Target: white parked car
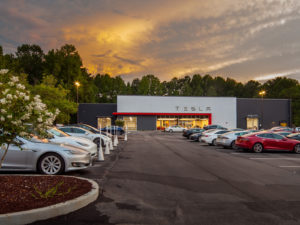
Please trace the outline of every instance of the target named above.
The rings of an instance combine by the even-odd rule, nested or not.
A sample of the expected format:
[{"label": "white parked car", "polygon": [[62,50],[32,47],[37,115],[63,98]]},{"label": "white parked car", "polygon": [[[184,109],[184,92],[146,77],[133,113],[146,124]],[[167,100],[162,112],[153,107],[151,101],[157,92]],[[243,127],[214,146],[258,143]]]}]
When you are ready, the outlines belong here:
[{"label": "white parked car", "polygon": [[58,129],[72,136],[85,138],[90,140],[97,144],[98,147],[100,143],[100,139],[101,137],[101,142],[102,146],[103,146],[112,141],[111,138],[108,137],[99,133],[99,134],[94,133],[90,131],[80,127],[70,126],[62,126],[64,127],[59,127]]},{"label": "white parked car", "polygon": [[173,125],[175,126],[170,126],[165,129],[166,132],[182,132],[186,129],[178,125]]},{"label": "white parked car", "polygon": [[96,157],[97,155],[97,145],[92,141],[85,138],[71,136],[64,132],[54,127],[46,131],[50,134],[50,138],[48,140],[52,143],[63,144],[70,145],[72,146],[81,148],[89,152],[90,152],[92,157]]},{"label": "white parked car", "polygon": [[217,143],[216,144],[216,139],[217,139],[219,135],[229,132],[228,130],[214,129],[213,130],[209,130],[203,133],[201,137],[201,141],[210,145],[216,145]]},{"label": "white parked car", "polygon": [[[91,156],[89,152],[82,149],[70,146],[67,146],[50,143],[43,143],[44,140],[34,139],[36,140],[31,140],[19,137],[14,140],[21,146],[22,150],[17,146],[13,144],[10,145],[0,171],[37,171],[44,174],[52,175],[59,174],[64,172],[76,170],[83,169],[87,168],[91,163]],[[0,157],[2,157],[5,151],[0,150]],[[5,144],[0,148],[6,148]]]}]

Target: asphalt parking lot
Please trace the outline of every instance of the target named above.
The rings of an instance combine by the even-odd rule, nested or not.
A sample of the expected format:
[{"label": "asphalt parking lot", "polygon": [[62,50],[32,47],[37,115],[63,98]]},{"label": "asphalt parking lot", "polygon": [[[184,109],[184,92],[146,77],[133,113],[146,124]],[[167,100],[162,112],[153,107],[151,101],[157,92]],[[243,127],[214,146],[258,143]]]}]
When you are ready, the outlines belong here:
[{"label": "asphalt parking lot", "polygon": [[211,225],[228,224],[270,224],[274,225],[289,224],[300,224],[300,155],[287,152],[267,152],[259,154],[206,145],[202,143],[189,141],[179,133],[145,132],[138,132],[129,134],[129,141],[121,143],[117,150],[103,163],[97,163],[90,169],[66,174],[85,177],[96,180],[101,187],[101,193],[97,201],[73,213],[48,220],[34,223],[36,225],[68,224],[73,225],[80,224],[189,224]]}]

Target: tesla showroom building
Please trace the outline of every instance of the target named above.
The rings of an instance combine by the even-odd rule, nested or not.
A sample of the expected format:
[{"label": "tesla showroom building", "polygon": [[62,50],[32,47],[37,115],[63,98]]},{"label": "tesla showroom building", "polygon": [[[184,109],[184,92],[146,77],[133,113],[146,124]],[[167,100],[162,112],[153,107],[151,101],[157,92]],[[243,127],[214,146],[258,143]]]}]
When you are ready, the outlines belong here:
[{"label": "tesla showroom building", "polygon": [[286,126],[291,126],[291,101],[288,99],[265,99],[226,97],[191,97],[169,96],[142,96],[130,95],[124,96],[117,96],[117,103],[83,103],[79,105],[78,114],[78,122],[89,124],[95,127],[103,127],[112,125],[116,119],[120,119],[124,120],[128,130],[159,130],[166,127],[174,125],[179,125],[187,128],[194,127],[201,127],[211,124],[217,124],[229,128],[242,128],[246,129],[255,128],[268,128],[281,125]]}]

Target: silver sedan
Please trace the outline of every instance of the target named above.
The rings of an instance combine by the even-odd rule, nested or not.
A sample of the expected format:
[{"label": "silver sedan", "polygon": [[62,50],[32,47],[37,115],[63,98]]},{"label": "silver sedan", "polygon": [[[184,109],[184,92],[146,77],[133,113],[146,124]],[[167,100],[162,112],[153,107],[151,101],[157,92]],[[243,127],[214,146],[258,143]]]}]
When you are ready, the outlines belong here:
[{"label": "silver sedan", "polygon": [[[10,144],[8,151],[1,168],[0,167],[0,171],[37,171],[41,173],[51,175],[60,174],[64,172],[76,170],[83,169],[87,168],[91,163],[91,157],[90,153],[82,149],[71,146],[65,145],[61,145],[39,142],[38,141],[34,142],[34,141],[19,137],[17,137],[16,142],[21,146],[22,150],[16,145]],[[0,157],[2,157],[4,153],[5,145],[2,145],[0,151]]]},{"label": "silver sedan", "polygon": [[223,134],[218,136],[218,138],[216,140],[216,144],[225,148],[232,147],[230,148],[237,149],[237,146],[235,145],[235,141],[239,135],[240,136],[250,133],[249,131],[245,130],[243,131],[234,131]]}]

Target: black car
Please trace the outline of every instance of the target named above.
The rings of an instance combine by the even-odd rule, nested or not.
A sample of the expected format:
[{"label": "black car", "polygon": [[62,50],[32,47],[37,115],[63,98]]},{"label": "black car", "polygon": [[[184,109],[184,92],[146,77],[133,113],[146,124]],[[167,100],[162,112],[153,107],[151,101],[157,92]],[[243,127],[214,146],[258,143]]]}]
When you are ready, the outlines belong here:
[{"label": "black car", "polygon": [[203,132],[199,132],[201,133],[195,133],[191,135],[190,134],[190,139],[194,141],[198,141],[199,142]]},{"label": "black car", "polygon": [[300,141],[300,133],[292,133],[288,135],[287,134],[286,138],[292,139]]},{"label": "black car", "polygon": [[215,129],[221,129],[226,130],[228,129],[219,125],[209,125],[202,128],[206,130]]},{"label": "black car", "polygon": [[189,139],[192,134],[196,133],[200,133],[206,130],[199,128],[190,128],[192,129],[184,130],[183,132],[183,136]]}]

